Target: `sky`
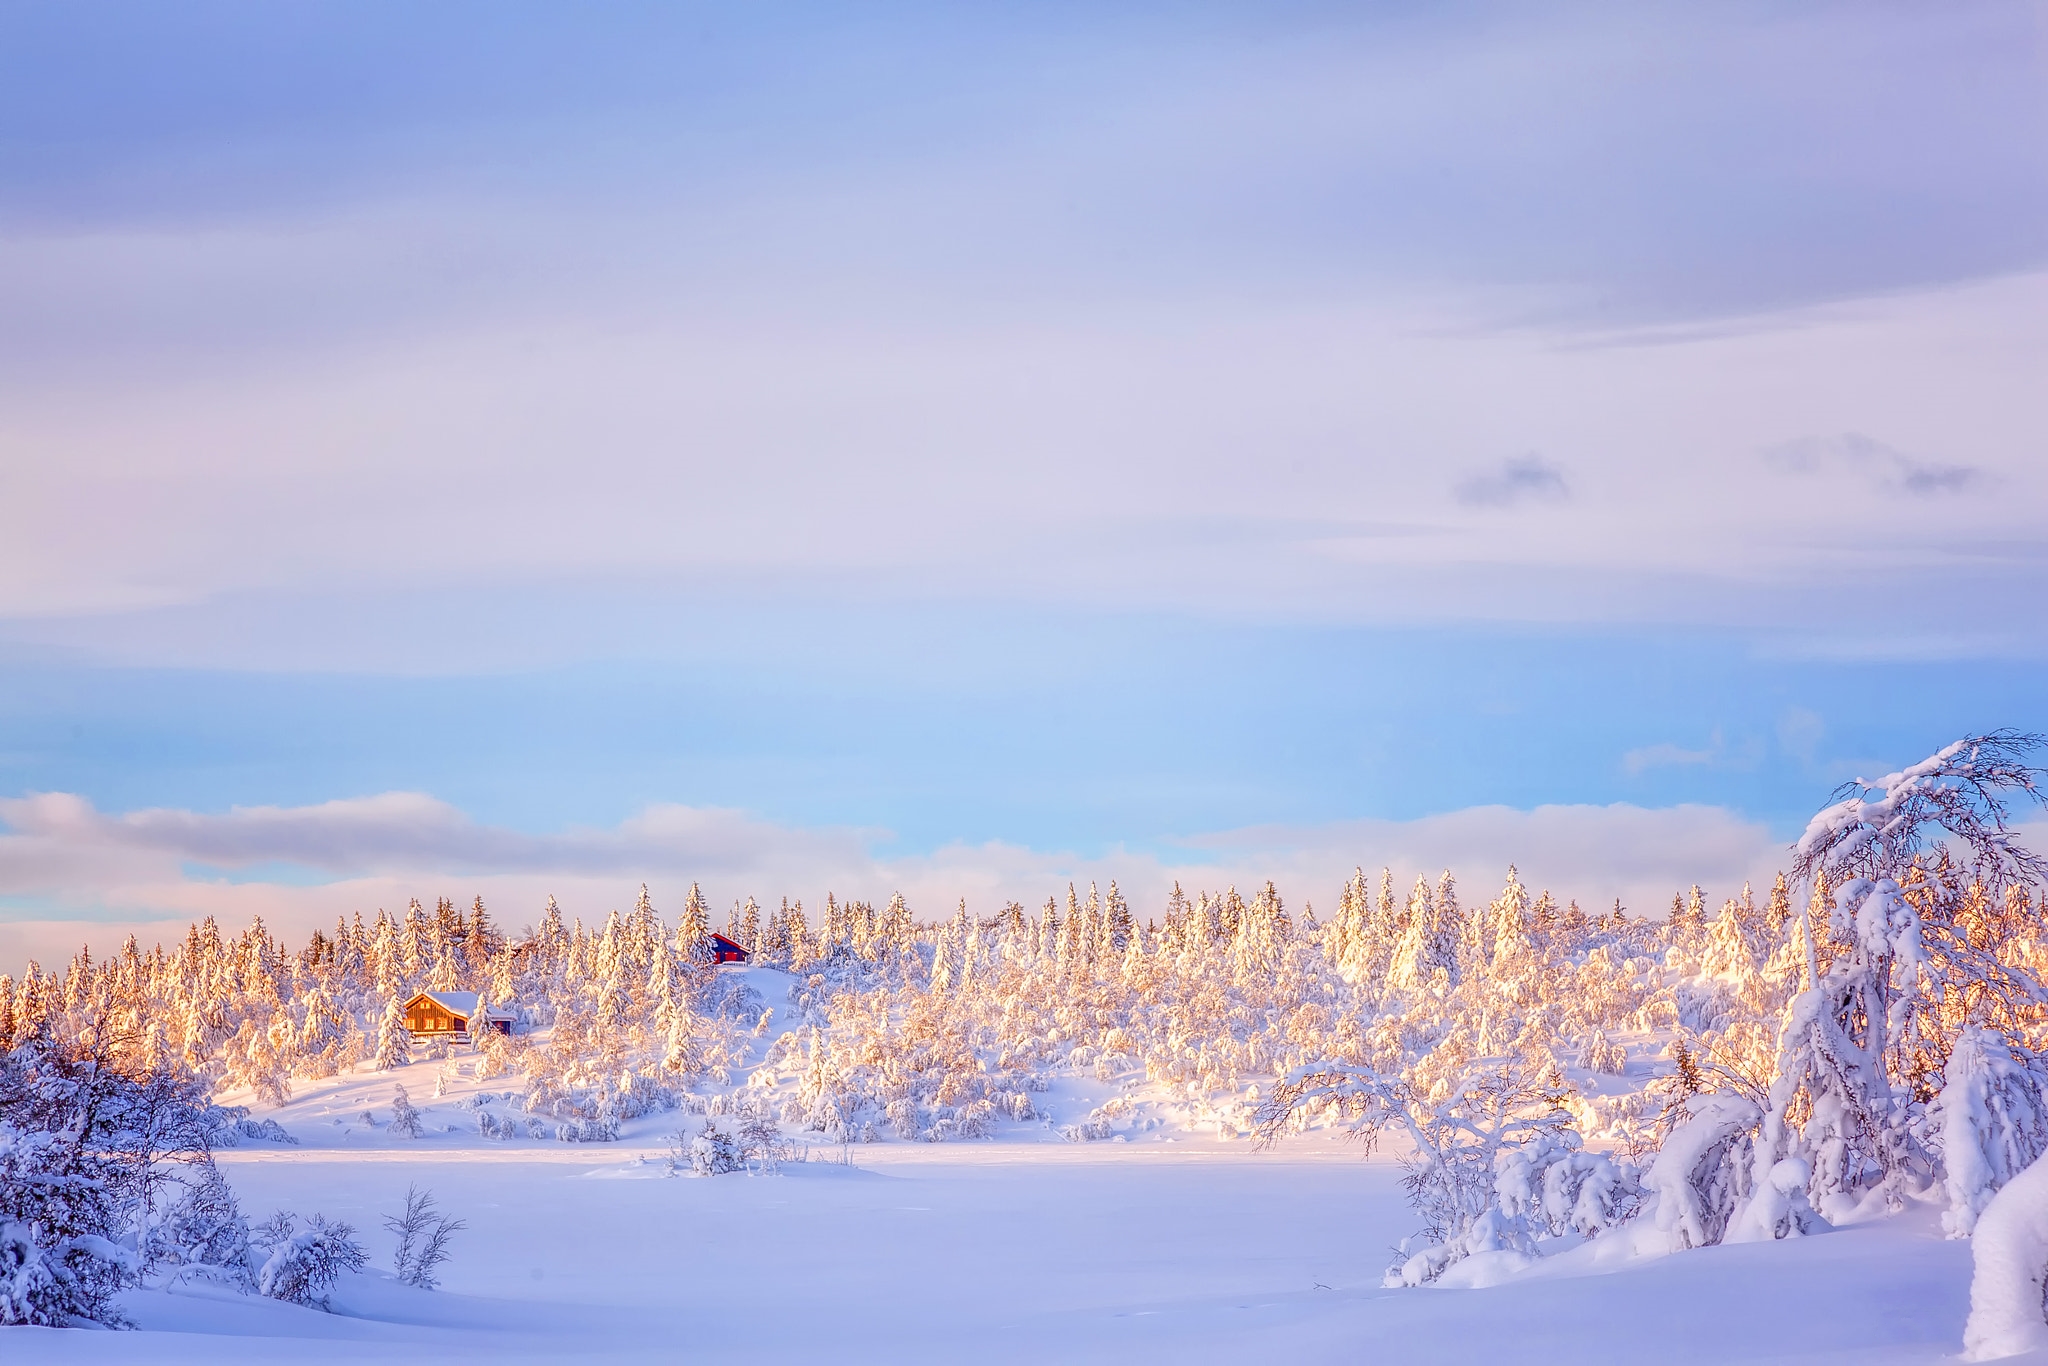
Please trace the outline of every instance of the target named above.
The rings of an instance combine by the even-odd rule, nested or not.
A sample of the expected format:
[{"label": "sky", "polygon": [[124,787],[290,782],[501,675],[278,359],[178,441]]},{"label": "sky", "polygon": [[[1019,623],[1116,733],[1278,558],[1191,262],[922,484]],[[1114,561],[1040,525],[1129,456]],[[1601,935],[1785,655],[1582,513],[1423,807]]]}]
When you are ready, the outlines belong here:
[{"label": "sky", "polygon": [[0,4],[0,880],[0,966],[214,915],[304,931],[339,914],[477,894],[515,926],[550,895],[592,920],[651,885],[656,901],[906,896],[928,917],[1117,878],[1143,912],[1170,887],[1264,881],[1327,910],[1353,865],[1496,887],[1509,862],[1562,897],[1652,913],[1695,880],[1718,898],[1784,864],[1784,847],[1839,781],[1900,768],[1968,730],[2048,727],[2040,669],[2048,632],[2048,14],[2038,4],[697,6]]}]

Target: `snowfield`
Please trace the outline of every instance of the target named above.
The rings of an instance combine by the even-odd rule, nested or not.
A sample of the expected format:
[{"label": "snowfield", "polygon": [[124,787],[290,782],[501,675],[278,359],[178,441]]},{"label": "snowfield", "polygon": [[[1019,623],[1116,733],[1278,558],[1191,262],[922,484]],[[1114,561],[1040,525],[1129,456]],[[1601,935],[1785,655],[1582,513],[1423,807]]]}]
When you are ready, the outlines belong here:
[{"label": "snowfield", "polygon": [[[343,1285],[332,1314],[224,1291],[130,1292],[123,1301],[141,1332],[7,1329],[9,1362],[390,1361],[401,1351],[438,1361],[514,1362],[570,1359],[1433,1362],[1934,1362],[1955,1357],[1968,1307],[1969,1243],[1944,1239],[1931,1211],[1791,1242],[1706,1248],[1597,1274],[1532,1276],[1483,1290],[1379,1288],[1387,1251],[1412,1225],[1393,1162],[1360,1160],[1355,1148],[1311,1138],[1274,1153],[1213,1140],[1077,1146],[1045,1143],[878,1144],[857,1151],[854,1167],[811,1163],[763,1177],[668,1178],[630,1144],[512,1150],[422,1143],[423,1152],[250,1149],[222,1157],[247,1208],[318,1210],[370,1231],[374,1270]],[[467,1223],[440,1292],[409,1291],[392,1283],[379,1215],[397,1208],[408,1181],[430,1186]]]}]

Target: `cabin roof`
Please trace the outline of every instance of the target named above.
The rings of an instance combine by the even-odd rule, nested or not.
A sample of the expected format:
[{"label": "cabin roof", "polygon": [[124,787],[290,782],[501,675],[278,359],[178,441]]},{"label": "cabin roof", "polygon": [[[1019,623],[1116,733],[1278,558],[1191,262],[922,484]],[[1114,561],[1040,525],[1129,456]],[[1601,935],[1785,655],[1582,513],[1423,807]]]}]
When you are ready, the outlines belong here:
[{"label": "cabin roof", "polygon": [[[478,993],[455,991],[422,991],[406,1002],[407,1007],[424,998],[440,1006],[451,1014],[466,1020],[475,1016],[478,1006]],[[511,1020],[514,1012],[495,1007],[486,1007],[485,1018],[492,1020]]]}]

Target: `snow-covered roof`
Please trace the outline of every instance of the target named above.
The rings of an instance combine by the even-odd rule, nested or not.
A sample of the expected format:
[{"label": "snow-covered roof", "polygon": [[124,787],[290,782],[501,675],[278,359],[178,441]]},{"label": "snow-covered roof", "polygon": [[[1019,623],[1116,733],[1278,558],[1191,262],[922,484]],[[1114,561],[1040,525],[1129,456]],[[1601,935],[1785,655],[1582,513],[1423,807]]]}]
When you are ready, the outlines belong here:
[{"label": "snow-covered roof", "polygon": [[[415,1000],[424,997],[436,1003],[453,1015],[466,1019],[473,1017],[478,1009],[478,993],[457,991],[424,991],[416,994]],[[495,1007],[487,1007],[486,1019],[511,1019],[514,1015],[511,1011]]]}]

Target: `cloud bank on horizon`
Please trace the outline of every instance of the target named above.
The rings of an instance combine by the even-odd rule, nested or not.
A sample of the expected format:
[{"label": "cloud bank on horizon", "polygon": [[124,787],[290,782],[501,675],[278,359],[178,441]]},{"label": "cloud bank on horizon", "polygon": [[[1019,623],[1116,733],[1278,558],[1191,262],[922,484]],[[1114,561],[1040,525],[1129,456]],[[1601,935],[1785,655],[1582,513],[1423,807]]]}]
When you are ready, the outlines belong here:
[{"label": "cloud bank on horizon", "polygon": [[1250,888],[1275,879],[1296,905],[1328,900],[1356,865],[1397,868],[1401,884],[1453,868],[1487,896],[1518,848],[1523,879],[1599,911],[1618,901],[1639,915],[1660,910],[1671,888],[1702,878],[1731,893],[1745,879],[1765,885],[1786,857],[1766,828],[1716,807],[1544,806],[1528,811],[1482,806],[1413,821],[1351,820],[1306,827],[1263,827],[1196,835],[1169,851],[1112,850],[1094,858],[991,841],[893,857],[875,851],[875,831],[788,828],[736,811],[665,805],[648,808],[613,827],[536,835],[479,824],[446,803],[412,792],[297,807],[238,808],[222,814],[160,809],[110,815],[72,793],[0,801],[0,897],[39,898],[57,914],[0,923],[0,961],[63,958],[83,935],[103,948],[132,932],[146,945],[176,938],[187,922],[209,914],[233,923],[258,914],[296,939],[340,917],[402,908],[408,900],[482,896],[499,920],[513,927],[536,918],[546,896],[558,896],[566,913],[595,924],[650,882],[665,905],[699,882],[718,907],[746,896],[820,904],[826,894],[880,902],[900,890],[923,918],[941,918],[961,898],[990,914],[1011,899],[1033,907],[1071,882],[1120,882],[1141,913],[1155,912],[1176,880],[1190,889]]},{"label": "cloud bank on horizon", "polygon": [[[993,890],[1126,856],[1130,883],[1168,877],[1213,830],[1341,831],[1386,854],[1258,845],[1277,868],[1437,862],[1433,821],[1494,809],[1688,813],[1703,861],[1736,877],[1843,775],[1904,763],[1967,728],[2044,724],[2031,670],[2048,635],[2048,464],[2039,453],[2048,352],[2048,41],[2034,5],[1252,7],[669,7],[572,14],[502,6],[291,8],[19,6],[0,56],[0,739],[0,795],[11,794],[0,919],[178,910],[216,896],[310,905],[309,877],[371,900],[414,873],[600,879],[732,868],[740,894],[827,880]],[[257,832],[312,840],[280,881],[203,849]],[[1639,896],[1623,838],[1606,855],[1559,855],[1560,873]],[[1474,838],[1486,864],[1547,857]]]}]

